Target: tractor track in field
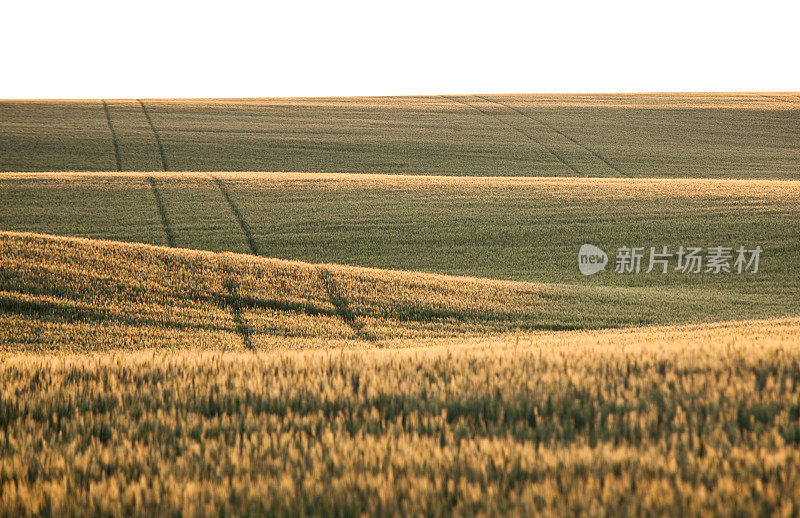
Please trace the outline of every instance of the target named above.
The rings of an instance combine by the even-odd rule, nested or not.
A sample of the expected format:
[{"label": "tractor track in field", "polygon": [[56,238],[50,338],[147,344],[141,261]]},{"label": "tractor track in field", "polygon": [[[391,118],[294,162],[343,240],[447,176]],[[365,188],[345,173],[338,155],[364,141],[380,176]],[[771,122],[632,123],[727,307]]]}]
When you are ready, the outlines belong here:
[{"label": "tractor track in field", "polygon": [[163,171],[168,171],[168,167],[163,144],[160,136],[153,123],[149,113],[144,103],[141,99],[137,99],[142,109],[146,119],[154,135],[158,148],[162,164]]},{"label": "tractor track in field", "polygon": [[252,340],[253,333],[244,315],[242,298],[239,291],[240,287],[240,283],[223,264],[223,268],[225,272],[225,278],[224,285],[229,295],[228,306],[230,310],[238,333],[245,347],[250,350],[255,350]]},{"label": "tractor track in field", "polygon": [[450,101],[464,105],[492,118],[515,131],[544,149],[560,163],[570,170],[575,176],[583,176],[580,172],[559,155],[556,151],[543,144],[532,136],[522,130],[489,112],[483,110],[466,102],[453,97],[445,96],[441,96],[441,97]]},{"label": "tractor track in field", "polygon": [[148,176],[147,179],[153,193],[167,239],[168,245],[174,249],[176,246],[175,236],[169,219],[167,213],[165,204],[157,185],[156,179],[152,176]]},{"label": "tractor track in field", "polygon": [[[22,290],[0,284],[0,312],[29,315],[35,315],[57,319],[61,316],[74,320],[82,320],[96,322],[115,322],[123,325],[156,327],[166,329],[189,329],[212,332],[231,330],[223,326],[189,322],[177,322],[135,313],[130,316],[119,315],[107,308],[74,296],[57,294],[35,290]],[[238,283],[233,280],[231,271],[223,266],[225,293],[198,293],[190,290],[182,294],[184,299],[224,309],[235,309],[234,319],[243,323],[243,312],[247,310],[255,311],[260,310],[275,311],[315,317],[338,317],[357,331],[363,327],[357,322],[358,315],[354,312],[328,269],[322,266],[319,271],[320,280],[334,308],[330,309],[308,302],[304,303],[283,300],[259,298],[242,294]],[[434,308],[411,311],[403,311],[399,315],[390,310],[382,316],[400,323],[427,323],[437,320],[456,320],[470,323],[475,318],[483,318],[488,322],[504,320],[504,316],[488,312],[484,314],[474,314],[468,317],[456,311]],[[531,325],[528,329],[561,330],[579,328],[570,326],[543,326]],[[266,335],[270,333],[259,333],[247,328],[248,336]],[[57,300],[43,300],[42,297],[57,297]]]},{"label": "tractor track in field", "polygon": [[[227,267],[223,263],[223,269],[226,271],[224,284],[230,298],[228,307],[230,308],[236,326],[237,332],[240,336],[245,347],[251,350],[255,350],[252,340],[252,331],[246,320],[242,307],[242,298],[239,291],[240,285],[239,281],[230,273]],[[231,209],[245,235],[252,254],[256,256],[260,256],[258,248],[252,233],[243,215],[234,201],[222,180],[215,176],[211,176]]]},{"label": "tractor track in field", "polygon": [[118,172],[122,172],[121,160],[118,141],[112,122],[109,109],[106,100],[101,100],[105,115],[108,127],[111,133],[114,151],[117,170]]},{"label": "tractor track in field", "polygon": [[613,170],[623,177],[630,178],[632,177],[615,166],[607,159],[605,157],[594,150],[584,145],[565,133],[548,123],[530,115],[522,111],[517,108],[502,102],[493,100],[482,96],[474,95],[479,99],[502,106],[515,112],[522,116],[543,126],[560,135],[574,144],[585,150],[600,160]]},{"label": "tractor track in field", "polygon": [[250,228],[238,207],[231,197],[227,188],[222,180],[215,176],[210,176],[215,182],[237,220],[246,238],[252,254],[256,256],[260,256],[257,244]]},{"label": "tractor track in field", "polygon": [[336,315],[349,326],[354,332],[356,336],[371,342],[376,341],[376,337],[371,333],[365,330],[364,326],[350,306],[347,298],[334,278],[330,270],[324,267],[320,267],[319,272],[319,279],[328,295],[329,300],[334,307]]},{"label": "tractor track in field", "polygon": [[[376,337],[363,329],[363,324],[359,321],[329,270],[323,267],[319,270],[319,278],[334,309],[332,310],[310,304],[304,304],[242,296],[241,285],[236,275],[223,259],[219,262],[225,293],[213,294],[187,293],[185,297],[200,302],[207,302],[230,311],[237,332],[246,350],[256,350],[252,337],[259,335],[269,335],[269,333],[256,333],[248,323],[244,311],[262,309],[314,316],[338,317],[350,327],[357,337],[369,341],[375,341]],[[15,300],[16,296],[37,297],[37,293],[28,293],[14,290],[9,292],[0,291],[0,311],[55,319],[66,318],[71,321],[112,322],[130,326],[146,326],[169,330],[181,330],[188,329],[213,332],[230,332],[226,326],[171,321],[155,317],[142,316],[124,317],[102,306],[97,306],[72,297],[62,297],[61,301],[43,300]]]}]

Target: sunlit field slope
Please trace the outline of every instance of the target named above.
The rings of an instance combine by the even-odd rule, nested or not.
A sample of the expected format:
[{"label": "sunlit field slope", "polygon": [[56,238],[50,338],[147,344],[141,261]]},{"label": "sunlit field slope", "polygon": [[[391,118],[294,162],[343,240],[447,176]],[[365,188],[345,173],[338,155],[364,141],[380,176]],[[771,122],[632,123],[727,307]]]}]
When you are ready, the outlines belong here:
[{"label": "sunlit field slope", "polygon": [[292,351],[220,351],[227,345],[220,339],[217,350],[114,350],[103,353],[0,353],[0,514],[237,515],[471,515],[667,515],[672,516],[795,515],[800,505],[800,324],[797,319],[686,327],[584,332],[540,332],[502,339],[479,339],[426,348]]},{"label": "sunlit field slope", "polygon": [[[478,178],[252,173],[134,173],[112,174],[22,173],[0,177],[0,229],[138,242],[223,252],[228,251],[316,263],[328,263],[606,289],[609,297],[632,297],[631,304],[653,305],[663,297],[684,310],[657,318],[646,317],[641,323],[674,322],[676,313],[685,316],[703,306],[697,318],[759,318],[796,315],[800,307],[800,182],[780,181]],[[615,251],[623,246],[667,248],[674,253],[681,246],[763,247],[758,274],[686,274],[674,271],[623,275],[614,273]],[[609,270],[586,278],[577,269],[577,251],[583,243],[593,243],[609,253]],[[642,273],[649,265],[644,257]]]},{"label": "sunlit field slope", "polygon": [[1,101],[0,111],[0,171],[156,171],[284,171],[496,176],[709,177],[800,179],[800,148],[797,143],[800,120],[800,93],[737,93],[731,94],[529,95],[216,100]]},{"label": "sunlit field slope", "polygon": [[[741,318],[747,314],[734,296],[714,292],[687,294],[666,289],[556,286],[283,261],[229,253],[219,254],[119,243],[28,234],[0,233],[0,336],[3,350],[62,351],[180,347],[195,348],[258,349],[376,345],[393,346],[425,345],[427,339],[504,334],[540,329],[553,330],[611,327]],[[778,313],[781,308],[774,304],[766,307]]]}]

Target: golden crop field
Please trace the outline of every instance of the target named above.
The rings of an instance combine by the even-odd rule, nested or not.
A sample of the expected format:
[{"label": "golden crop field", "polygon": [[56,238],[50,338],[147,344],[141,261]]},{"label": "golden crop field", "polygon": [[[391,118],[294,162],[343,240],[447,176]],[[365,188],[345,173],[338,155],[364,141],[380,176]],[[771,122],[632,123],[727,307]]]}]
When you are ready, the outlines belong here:
[{"label": "golden crop field", "polygon": [[340,514],[620,514],[796,513],[800,504],[800,347],[800,323],[797,319],[587,331],[543,331],[541,323],[573,314],[573,327],[589,326],[590,304],[610,305],[608,298],[588,290],[580,294],[549,286],[285,261],[81,239],[8,233],[0,234],[2,331],[0,416],[0,513],[5,514]]},{"label": "golden crop field", "polygon": [[392,349],[317,349],[305,351],[238,351],[150,348],[96,352],[3,353],[0,375],[0,508],[3,514],[195,514],[346,515],[537,514],[796,515],[800,506],[800,378],[799,319],[612,331],[535,332],[514,337],[482,338]]},{"label": "golden crop field", "polygon": [[[800,162],[797,130],[800,94],[778,93],[583,95],[467,95],[412,97],[174,100],[0,101],[0,516],[629,516],[797,516],[800,512]],[[615,273],[615,253],[620,247],[663,248],[757,247],[764,253],[757,272],[681,273],[672,262],[663,272]],[[588,242],[609,253],[606,270],[587,277],[578,270],[578,249]]]}]

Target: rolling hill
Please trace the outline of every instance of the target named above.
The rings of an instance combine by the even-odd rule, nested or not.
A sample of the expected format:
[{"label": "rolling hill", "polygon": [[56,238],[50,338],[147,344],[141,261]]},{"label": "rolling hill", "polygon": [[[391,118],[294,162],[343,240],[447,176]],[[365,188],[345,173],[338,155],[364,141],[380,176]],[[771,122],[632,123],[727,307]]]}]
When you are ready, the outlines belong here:
[{"label": "rolling hill", "polygon": [[[481,178],[287,173],[9,173],[0,177],[0,227],[4,230],[144,243],[181,248],[240,253],[312,263],[323,263],[544,284],[579,298],[591,293],[606,293],[611,301],[608,318],[601,317],[599,307],[584,305],[587,326],[668,323],[793,316],[800,310],[800,260],[796,254],[800,247],[800,183],[794,181],[663,179]],[[667,248],[673,253],[682,246],[719,247],[760,246],[764,250],[757,274],[686,274],[675,271],[646,273],[648,257],[644,257],[640,274],[614,273],[615,250],[624,246]],[[602,247],[611,257],[606,272],[584,278],[577,269],[577,251],[584,242]],[[563,318],[547,316],[541,325],[583,327],[576,310]],[[619,318],[614,308],[628,307]]]},{"label": "rolling hill", "polygon": [[685,301],[685,294],[666,289],[552,285],[502,281],[259,258],[247,255],[171,249],[146,245],[6,232],[0,235],[0,316],[4,351],[80,351],[177,347],[222,349],[329,348],[337,345],[364,346],[417,346],[436,339],[502,335],[537,330],[587,329],[723,319],[739,306],[732,297],[712,292]]},{"label": "rolling hill", "polygon": [[466,95],[419,97],[175,100],[0,101],[0,171],[281,171],[488,176],[552,176],[756,178],[800,179],[800,151],[795,144],[800,113],[800,95],[781,93],[577,95]]}]

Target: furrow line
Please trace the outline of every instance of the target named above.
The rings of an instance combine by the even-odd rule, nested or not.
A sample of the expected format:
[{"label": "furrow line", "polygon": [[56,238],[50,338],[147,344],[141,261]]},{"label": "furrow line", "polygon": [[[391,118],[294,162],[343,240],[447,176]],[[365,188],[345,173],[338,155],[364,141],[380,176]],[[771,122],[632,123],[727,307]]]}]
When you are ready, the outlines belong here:
[{"label": "furrow line", "polygon": [[244,316],[242,300],[239,291],[239,283],[223,265],[223,269],[225,270],[226,278],[224,285],[230,296],[230,303],[229,305],[237,331],[241,338],[246,349],[254,350],[255,348],[252,342],[252,331]]},{"label": "furrow line", "polygon": [[137,99],[143,111],[147,121],[155,137],[159,152],[162,163],[163,170],[168,172],[168,167],[164,148],[159,134],[154,125],[147,109],[145,105],[141,99]]},{"label": "furrow line", "polygon": [[582,176],[581,173],[564,159],[554,150],[545,145],[527,133],[489,112],[483,110],[464,101],[446,96],[440,96],[452,102],[455,102],[464,105],[492,118],[508,127],[527,138],[547,151],[559,162],[570,170],[574,174],[577,176]]},{"label": "furrow line", "polygon": [[152,176],[148,176],[148,181],[152,189],[161,219],[162,223],[167,239],[168,244],[170,247],[175,248],[176,244],[174,233],[166,211],[165,203],[157,186],[156,179]]},{"label": "furrow line", "polygon": [[364,329],[364,324],[357,317],[355,313],[350,306],[345,294],[341,290],[332,273],[326,267],[320,267],[319,272],[319,278],[325,289],[338,317],[342,319],[355,333],[357,337],[360,337],[368,341],[374,342],[377,338],[372,334]]},{"label": "furrow line", "polygon": [[260,255],[258,248],[252,233],[241,212],[231,197],[230,194],[222,181],[217,176],[210,176],[216,183],[223,196],[227,202],[240,225],[245,235],[252,254],[258,256]]},{"label": "furrow line", "polygon": [[122,171],[121,164],[121,159],[120,155],[118,142],[115,130],[112,123],[108,106],[105,100],[101,100],[106,118],[107,124],[111,133],[116,163],[117,171]]},{"label": "furrow line", "polygon": [[546,122],[521,111],[515,107],[499,101],[492,100],[488,98],[476,95],[474,96],[489,102],[500,105],[512,110],[517,113],[546,127],[560,135],[576,145],[587,151],[603,162],[609,167],[623,177],[632,178],[629,174],[625,173],[615,166],[606,158],[594,150],[584,145],[568,135]]}]

